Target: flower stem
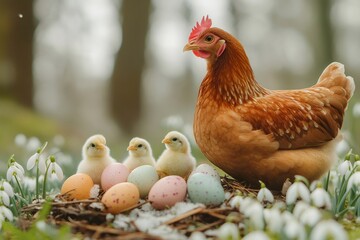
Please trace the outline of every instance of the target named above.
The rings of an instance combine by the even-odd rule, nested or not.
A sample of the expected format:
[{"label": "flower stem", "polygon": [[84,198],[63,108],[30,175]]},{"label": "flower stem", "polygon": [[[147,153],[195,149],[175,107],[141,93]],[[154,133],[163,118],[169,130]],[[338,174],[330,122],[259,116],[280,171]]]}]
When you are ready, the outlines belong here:
[{"label": "flower stem", "polygon": [[14,176],[15,179],[20,191],[22,197],[25,198],[24,194],[19,181],[17,177],[18,176]]},{"label": "flower stem", "polygon": [[46,190],[47,176],[50,165],[50,163],[46,166],[46,170],[44,175],[43,190],[43,199],[47,198],[46,197]]},{"label": "flower stem", "polygon": [[39,199],[39,159],[37,159],[36,162],[36,199]]}]

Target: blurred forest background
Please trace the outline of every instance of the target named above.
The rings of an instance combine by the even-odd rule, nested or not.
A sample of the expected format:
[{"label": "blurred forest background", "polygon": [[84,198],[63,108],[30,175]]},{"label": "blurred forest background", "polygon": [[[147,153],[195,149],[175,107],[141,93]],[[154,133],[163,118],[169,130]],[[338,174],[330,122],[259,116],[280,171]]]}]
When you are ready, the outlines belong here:
[{"label": "blurred forest background", "polygon": [[[95,133],[104,134],[115,158],[121,161],[125,157],[128,141],[135,136],[147,138],[152,144],[156,158],[164,148],[160,141],[168,130],[178,129],[192,139],[192,119],[198,88],[206,70],[205,61],[182,51],[192,27],[205,15],[209,14],[213,21],[213,25],[224,29],[237,37],[245,47],[257,79],[261,84],[270,89],[290,89],[307,87],[315,83],[323,70],[331,61],[338,61],[345,64],[347,74],[353,76],[358,88],[360,75],[360,0],[354,0],[180,0],[174,1],[158,0],[0,0],[0,156],[2,169],[11,154],[15,153],[19,162],[24,161],[40,142],[48,141],[54,145],[60,146],[72,154],[74,163],[80,161],[81,148],[86,138]],[[360,97],[357,89],[348,110],[344,128],[345,140],[341,146],[343,151],[350,147],[359,152],[360,132]],[[19,156],[19,147],[29,152]],[[193,152],[200,153],[194,143]]]}]

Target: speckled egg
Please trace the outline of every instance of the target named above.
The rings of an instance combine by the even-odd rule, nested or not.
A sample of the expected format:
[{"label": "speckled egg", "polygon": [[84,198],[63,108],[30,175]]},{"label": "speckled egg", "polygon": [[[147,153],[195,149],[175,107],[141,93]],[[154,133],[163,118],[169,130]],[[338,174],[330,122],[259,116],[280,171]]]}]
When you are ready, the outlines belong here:
[{"label": "speckled egg", "polygon": [[220,182],[213,177],[209,175],[202,173],[195,173],[188,178],[187,185],[188,195],[192,202],[198,203],[202,203],[206,205],[219,205],[225,201],[225,195],[224,190]]},{"label": "speckled egg", "polygon": [[154,208],[160,210],[174,205],[178,202],[184,201],[186,194],[186,183],[183,178],[179,176],[172,175],[163,178],[156,182],[151,189],[149,193],[148,198]]},{"label": "speckled egg", "polygon": [[159,180],[159,177],[156,170],[153,166],[147,165],[143,165],[134,169],[129,175],[127,181],[136,185],[138,188],[140,195],[141,198],[145,198],[148,194],[153,185]]},{"label": "speckled egg", "polygon": [[220,177],[218,173],[213,167],[208,164],[204,163],[205,164],[201,164],[198,166],[196,168],[192,173],[191,175],[195,174],[196,173],[201,173],[209,175],[213,177],[218,181],[220,182]]},{"label": "speckled egg", "polygon": [[110,188],[116,184],[127,181],[128,176],[130,172],[129,170],[124,164],[120,163],[113,163],[109,165],[103,170],[101,177],[101,186],[104,191],[106,191]]},{"label": "speckled egg", "polygon": [[61,194],[66,194],[66,197],[70,200],[76,199],[80,200],[82,199],[86,199],[90,197],[90,191],[91,189],[94,185],[92,178],[86,174],[82,173],[78,173],[71,176],[65,180],[62,186],[61,190]]},{"label": "speckled egg", "polygon": [[138,189],[134,184],[126,182],[122,182],[124,183],[120,183],[116,184],[106,191],[101,200],[101,201],[106,207],[107,212],[114,214],[117,214],[126,210],[134,206],[138,203],[139,199],[139,193]]}]

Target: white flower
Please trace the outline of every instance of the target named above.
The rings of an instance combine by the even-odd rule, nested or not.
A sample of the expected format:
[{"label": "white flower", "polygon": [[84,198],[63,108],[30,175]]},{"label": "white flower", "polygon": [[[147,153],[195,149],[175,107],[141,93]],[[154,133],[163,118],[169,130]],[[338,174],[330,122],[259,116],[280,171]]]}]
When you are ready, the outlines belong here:
[{"label": "white flower", "polygon": [[7,206],[11,205],[10,204],[10,199],[8,195],[5,191],[0,191],[0,204],[2,203]]},{"label": "white flower", "polygon": [[264,209],[264,219],[266,223],[267,228],[272,232],[274,233],[278,233],[280,232],[283,225],[283,219],[281,213],[279,209],[274,207],[270,209]]},{"label": "white flower", "polygon": [[259,202],[266,202],[273,203],[274,201],[274,197],[270,190],[265,187],[260,189],[257,195],[257,198]]},{"label": "white flower", "polygon": [[320,221],[322,217],[322,215],[319,210],[315,207],[309,207],[301,214],[300,219],[299,217],[300,222],[304,224],[312,227]]},{"label": "white flower", "polygon": [[41,143],[39,139],[35,137],[30,137],[28,140],[27,147],[26,145],[27,150],[31,152],[32,151],[36,151],[41,145]]},{"label": "white flower", "polygon": [[228,222],[228,223],[223,224],[219,229],[217,235],[218,239],[223,240],[238,240],[240,239],[240,235],[238,227],[233,223]]},{"label": "white flower", "polygon": [[28,159],[27,164],[27,170],[28,170],[32,169],[35,165],[37,160],[38,160],[39,156],[39,153],[37,152],[34,154]]},{"label": "white flower", "polygon": [[254,229],[258,230],[262,230],[264,229],[264,225],[263,206],[259,203],[260,202],[254,201],[248,207],[243,210],[242,211],[246,217],[248,217],[254,228]]},{"label": "white flower", "polygon": [[299,219],[301,215],[304,211],[310,207],[308,203],[303,201],[298,201],[295,206],[293,210],[293,216],[298,219]]},{"label": "white flower", "polygon": [[14,196],[14,192],[12,187],[7,181],[3,181],[0,188],[1,190],[1,186],[2,187],[9,197],[13,197]]},{"label": "white flower", "polygon": [[54,177],[56,176],[57,179],[61,181],[63,178],[63,172],[61,168],[56,162],[51,160],[51,162],[49,168],[50,172],[53,178]]},{"label": "white flower", "polygon": [[20,168],[19,168],[15,166],[17,165],[13,164],[8,168],[7,173],[7,180],[10,181],[16,177],[20,182],[24,177],[24,170]]},{"label": "white flower", "polygon": [[239,209],[242,201],[243,201],[243,197],[239,196],[237,196],[233,197],[230,201],[229,204],[232,208],[236,208]]},{"label": "white flower", "polygon": [[306,202],[310,202],[310,194],[309,190],[306,185],[302,182],[298,182],[300,181],[293,183],[289,188],[286,194],[286,201],[287,205],[290,205],[295,203],[299,198]]},{"label": "white flower", "polygon": [[290,239],[305,240],[306,236],[306,232],[304,226],[299,222],[295,219],[290,219],[292,220],[287,221],[284,228],[284,233],[287,238],[285,239]]},{"label": "white flower", "polygon": [[190,235],[189,240],[205,240],[207,239],[204,233],[197,231],[195,232],[194,232]]},{"label": "white flower", "polygon": [[45,174],[46,170],[46,165],[49,159],[50,158],[46,158],[44,155],[40,155],[39,162],[39,169],[42,174]]},{"label": "white flower", "polygon": [[15,137],[14,141],[16,145],[21,147],[25,146],[27,139],[25,135],[23,134],[17,134]]},{"label": "white flower", "polygon": [[318,187],[311,193],[310,197],[313,204],[315,206],[319,208],[331,209],[331,201],[329,193],[327,191],[320,187]]},{"label": "white flower", "polygon": [[10,221],[13,221],[13,212],[12,214],[11,210],[4,206],[0,206],[0,215],[1,215]]},{"label": "white flower", "polygon": [[355,172],[349,179],[347,186],[347,191],[349,191],[354,185],[356,188],[360,188],[360,172],[358,171],[359,172]]},{"label": "white flower", "polygon": [[256,231],[252,232],[246,235],[243,239],[244,240],[269,240],[269,237],[262,231]]},{"label": "white flower", "polygon": [[353,112],[353,116],[356,117],[360,117],[360,102],[359,102],[355,104],[354,105],[352,110]]},{"label": "white flower", "polygon": [[338,223],[334,220],[326,220],[317,224],[312,231],[310,235],[310,240],[325,240],[330,238],[332,239],[336,239],[347,240],[348,238],[347,234],[346,233],[341,224]]},{"label": "white flower", "polygon": [[340,164],[339,165],[337,169],[337,170],[340,175],[341,176],[345,176],[347,178],[350,174],[352,170],[352,163],[348,160],[346,160]]}]

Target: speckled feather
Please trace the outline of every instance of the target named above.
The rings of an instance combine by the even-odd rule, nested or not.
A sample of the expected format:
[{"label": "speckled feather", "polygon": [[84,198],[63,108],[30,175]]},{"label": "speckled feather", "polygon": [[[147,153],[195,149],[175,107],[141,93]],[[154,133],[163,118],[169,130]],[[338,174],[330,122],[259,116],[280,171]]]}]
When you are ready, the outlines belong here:
[{"label": "speckled feather", "polygon": [[[345,76],[343,64],[337,63],[331,63],[324,71],[315,85],[306,89],[296,90],[267,90],[255,81],[254,75],[248,59],[242,45],[230,34],[218,28],[209,28],[201,33],[196,40],[192,40],[189,44],[206,47],[196,49],[209,52],[207,73],[200,87],[195,113],[194,124],[194,134],[198,145],[207,158],[232,176],[251,185],[258,186],[258,180],[264,181],[269,188],[280,189],[286,178],[292,178],[297,174],[303,175],[311,181],[318,178],[329,169],[335,158],[335,145],[340,138],[339,131],[342,125],[345,108],[355,89],[353,78]],[[216,55],[220,44],[213,43],[213,49],[203,42],[208,34],[212,34],[226,43],[226,48],[221,56]]]}]

